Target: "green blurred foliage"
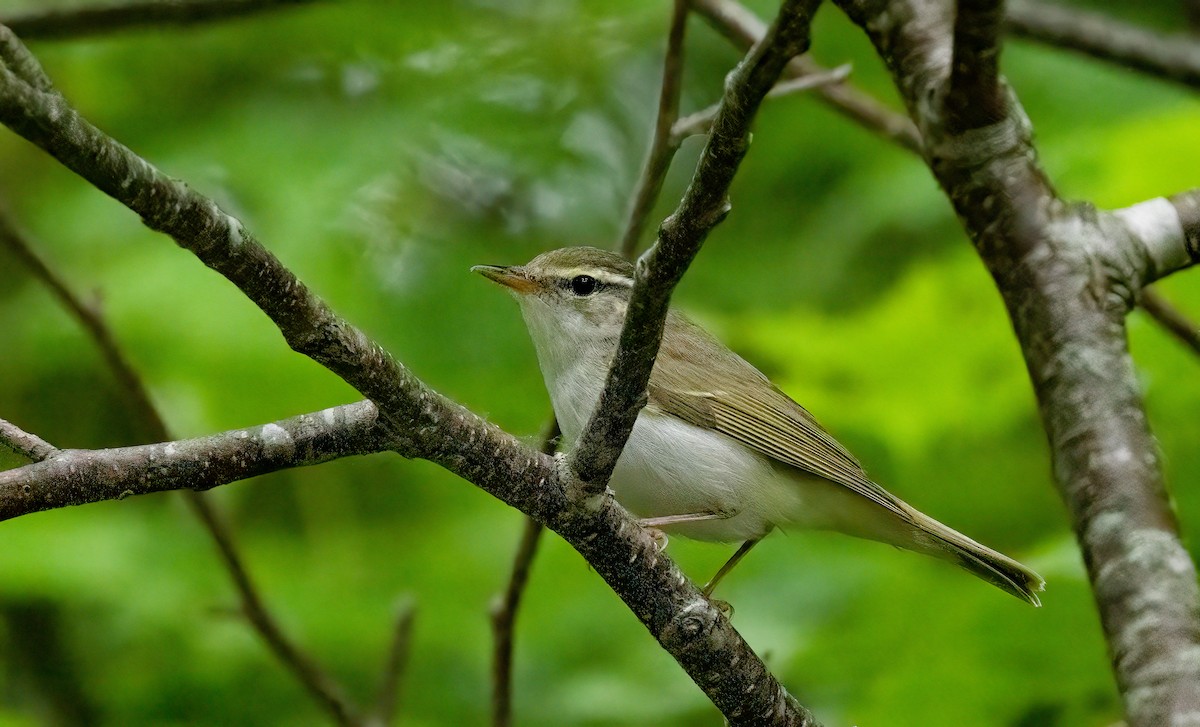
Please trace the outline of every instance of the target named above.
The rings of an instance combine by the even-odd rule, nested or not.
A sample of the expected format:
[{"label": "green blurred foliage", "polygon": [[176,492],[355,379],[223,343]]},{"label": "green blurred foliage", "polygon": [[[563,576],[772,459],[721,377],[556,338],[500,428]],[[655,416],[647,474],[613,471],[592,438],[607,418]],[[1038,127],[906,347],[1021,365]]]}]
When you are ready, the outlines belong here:
[{"label": "green blurred foliage", "polygon": [[[771,537],[722,586],[740,629],[796,695],[832,725],[1108,725],[1120,715],[1079,556],[1053,485],[1031,391],[998,296],[926,170],[914,159],[807,98],[789,98],[765,106],[725,224],[716,231],[677,295],[687,309],[814,410],[884,484],[936,517],[1038,568],[1050,584],[1038,611],[940,563],[837,535],[793,533]],[[609,245],[619,232],[653,119],[667,2],[390,3],[364,1],[320,4],[227,23],[31,45],[61,89],[89,119],[166,171],[220,201],[338,311],[376,337],[431,385],[533,443],[549,406],[515,305],[466,269],[474,263],[514,263],[561,244]],[[236,599],[208,540],[174,494],[40,514],[5,523],[0,558],[0,726],[52,723],[68,696],[109,724],[313,724],[324,717],[233,611]],[[521,516],[431,464],[378,455],[263,477],[212,493],[231,520],[263,593],[289,631],[363,701],[374,691],[396,601],[410,595],[419,607],[401,725],[482,724],[488,711],[489,601],[504,583]],[[203,434],[353,401],[356,393],[317,365],[290,352],[270,323],[228,283],[22,140],[0,134],[0,191],[46,257],[81,291],[96,297],[178,437]],[[717,712],[578,556],[550,535],[535,566],[518,633],[515,701],[521,725],[718,725]],[[1064,195],[1116,207],[1196,185],[1198,104],[1178,88],[1063,53],[1013,42],[1003,64],[1036,126],[1044,163]],[[0,250],[0,414],[62,447],[107,447],[145,440],[89,339],[15,259]],[[1200,522],[1197,360],[1138,313],[1130,321],[1133,348],[1186,532]],[[860,33],[827,5],[816,22],[814,55],[829,65],[853,61],[855,81],[894,104],[888,79]],[[684,111],[712,103],[738,54],[698,20],[691,21]],[[57,646],[58,680],[37,679],[19,614],[38,613],[43,647]],[[731,549],[676,540],[670,550],[697,580],[709,576]],[[699,145],[692,139],[677,157],[658,212],[667,213],[690,176]],[[1200,316],[1195,281],[1169,280],[1161,288],[1183,307]],[[0,452],[0,467],[22,463]]]}]

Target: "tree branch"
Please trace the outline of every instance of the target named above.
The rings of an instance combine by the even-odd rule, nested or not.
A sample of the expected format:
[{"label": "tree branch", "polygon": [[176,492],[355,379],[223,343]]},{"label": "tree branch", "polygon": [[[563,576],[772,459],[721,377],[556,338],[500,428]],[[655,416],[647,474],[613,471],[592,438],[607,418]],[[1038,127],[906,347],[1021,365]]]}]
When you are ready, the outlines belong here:
[{"label": "tree branch", "polygon": [[[266,606],[239,554],[231,531],[212,504],[199,492],[185,488],[182,493],[190,509],[199,520],[216,546],[222,563],[238,592],[243,614],[284,666],[292,672],[320,706],[326,709],[339,725],[359,724],[358,711],[339,684],[319,666],[315,660],[288,637]],[[172,439],[165,421],[154,405],[142,380],[119,347],[113,334],[96,307],[87,305],[46,262],[37,255],[24,235],[17,230],[6,210],[0,207],[0,242],[13,250],[77,319],[97,345],[134,410],[136,417],[149,432],[152,441],[166,442]]]},{"label": "tree branch", "polygon": [[[495,727],[508,727],[512,721],[512,667],[515,621],[543,529],[542,524],[526,515],[522,534],[514,559],[507,587],[503,593],[496,596],[491,607],[491,621],[494,641],[492,683],[492,722]],[[557,420],[552,414],[541,438],[541,451],[549,456],[556,451],[561,433]]]},{"label": "tree branch", "polygon": [[399,706],[399,695],[411,648],[411,637],[416,610],[412,600],[406,600],[398,607],[393,630],[393,636],[382,673],[380,686],[376,700],[372,723],[383,727],[393,722]]},{"label": "tree branch", "polygon": [[[1027,119],[1011,94],[997,123],[964,131],[951,126],[930,100],[944,93],[953,72],[948,66],[952,22],[933,0],[839,0],[839,5],[864,29],[887,64],[926,143],[926,158],[1002,293],[1025,357],[1049,439],[1059,491],[1068,506],[1088,570],[1130,726],[1183,724],[1200,718],[1200,601],[1195,568],[1180,540],[1127,347],[1124,320],[1141,285],[1161,267],[1184,261],[1181,218],[1164,199],[1105,214],[1087,205],[1069,205],[1058,199],[1036,160]],[[1141,223],[1174,219],[1174,226],[1150,230]]]},{"label": "tree branch", "polygon": [[[809,91],[833,84],[840,84],[850,75],[851,67],[848,63],[836,68],[816,74],[791,78],[777,83],[767,95],[766,99],[773,99]],[[689,136],[708,133],[719,108],[719,104],[715,104],[677,120],[671,130],[672,141],[676,146]]]},{"label": "tree branch", "polygon": [[[861,126],[911,151],[920,153],[921,141],[915,126],[908,118],[889,109],[878,101],[855,88],[847,82],[818,85],[815,95],[832,108]],[[765,35],[766,25],[752,12],[734,0],[690,0],[693,11],[701,15],[719,32],[745,52]],[[784,77],[798,79],[810,76],[820,76],[831,72],[817,64],[805,54],[792,59],[785,68]]]},{"label": "tree branch", "polygon": [[0,419],[0,443],[17,453],[35,462],[40,462],[58,453],[58,449],[36,435],[24,431],[7,420]]},{"label": "tree branch", "polygon": [[0,521],[40,511],[162,491],[186,489],[202,490],[282,469],[317,464],[341,457],[385,451],[391,447],[387,432],[377,424],[375,407],[369,402],[358,402],[246,429],[169,442],[98,450],[58,449],[38,463],[0,472]]},{"label": "tree branch", "polygon": [[[523,446],[520,441],[430,389],[367,336],[334,313],[244,229],[240,222],[182,183],[173,180],[92,126],[61,98],[24,84],[9,68],[28,52],[13,38],[0,69],[0,122],[38,145],[89,182],[135,211],[151,228],[167,234],[237,286],[277,324],[289,345],[330,369],[373,401],[391,449],[437,463],[555,530],[583,556],[733,724],[813,725],[815,718],[786,692],[727,620],[673,564],[631,516],[609,498],[597,508],[570,507],[556,460]],[[90,461],[73,476],[54,459],[0,475],[0,517],[37,509],[119,496],[130,483],[118,483]],[[168,457],[170,444],[137,452],[132,468],[150,479],[165,478],[165,484],[138,483],[146,492],[190,485],[198,478],[208,487],[217,483],[196,459],[179,463],[186,472],[164,472],[141,461],[148,455]],[[270,457],[285,461],[289,441],[269,425],[246,433],[262,451],[223,472],[222,476],[248,477],[271,468]],[[36,478],[59,476],[61,488],[47,494]],[[32,508],[20,498],[33,494],[40,506]]]},{"label": "tree branch", "polygon": [[688,0],[675,0],[669,30],[657,116],[651,144],[636,188],[625,228],[618,249],[626,258],[632,258],[636,252],[647,221],[660,194],[663,182],[679,145],[678,139],[672,134],[672,128],[678,117],[682,82],[683,58],[683,45],[688,15]]},{"label": "tree branch", "polygon": [[1139,304],[1147,314],[1185,345],[1192,349],[1195,353],[1200,354],[1200,325],[1189,319],[1171,303],[1152,289],[1144,289],[1139,300]]},{"label": "tree branch", "polygon": [[661,225],[657,242],[638,260],[634,286],[618,348],[598,404],[570,457],[569,468],[578,480],[581,496],[593,496],[602,493],[646,398],[646,388],[660,341],[671,294],[712,228],[721,222],[729,210],[728,189],[749,145],[751,123],[766,93],[773,87],[787,62],[808,48],[810,21],[818,0],[785,0],[774,24],[727,79],[726,91],[694,176],[678,207]]},{"label": "tree branch", "polygon": [[1005,96],[1000,85],[999,64],[1001,26],[1004,16],[1004,0],[958,0],[953,31],[953,51],[948,89],[944,100],[948,128],[959,131],[987,126],[1000,120],[1004,116]]},{"label": "tree branch", "polygon": [[25,39],[73,39],[148,27],[188,26],[200,23],[244,17],[268,11],[311,3],[316,0],[144,0],[123,3],[101,4],[80,7],[27,11],[0,17],[0,24],[7,26],[18,36]]},{"label": "tree branch", "polygon": [[1101,15],[1051,2],[1035,2],[1031,0],[1009,0],[1007,17],[1008,30],[1014,35],[1077,51],[1101,60],[1108,61],[1194,88],[1200,87],[1200,44],[1194,37],[1182,34],[1164,35]]}]

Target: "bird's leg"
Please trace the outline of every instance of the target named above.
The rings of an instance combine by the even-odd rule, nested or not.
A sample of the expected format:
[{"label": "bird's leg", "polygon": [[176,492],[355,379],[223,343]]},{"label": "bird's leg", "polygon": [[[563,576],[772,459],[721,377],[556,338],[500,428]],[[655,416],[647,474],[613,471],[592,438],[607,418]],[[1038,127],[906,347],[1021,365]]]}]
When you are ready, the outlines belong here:
[{"label": "bird's leg", "polygon": [[668,544],[668,536],[660,529],[663,527],[683,523],[704,521],[731,517],[733,513],[707,511],[706,512],[679,514],[639,519],[639,523],[651,536],[656,542],[659,552],[664,551]]},{"label": "bird's leg", "polygon": [[702,592],[706,597],[710,597],[712,592],[718,584],[762,538],[758,538],[745,541],[734,554],[718,571],[703,588]]}]

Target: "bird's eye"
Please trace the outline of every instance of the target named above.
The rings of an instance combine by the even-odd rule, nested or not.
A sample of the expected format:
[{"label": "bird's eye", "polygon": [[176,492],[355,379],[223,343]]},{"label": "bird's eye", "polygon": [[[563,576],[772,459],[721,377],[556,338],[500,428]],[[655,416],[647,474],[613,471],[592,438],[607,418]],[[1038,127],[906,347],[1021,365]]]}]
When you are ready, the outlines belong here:
[{"label": "bird's eye", "polygon": [[596,289],[598,284],[595,278],[587,275],[580,275],[571,279],[569,285],[571,290],[575,295],[583,297],[592,294]]}]

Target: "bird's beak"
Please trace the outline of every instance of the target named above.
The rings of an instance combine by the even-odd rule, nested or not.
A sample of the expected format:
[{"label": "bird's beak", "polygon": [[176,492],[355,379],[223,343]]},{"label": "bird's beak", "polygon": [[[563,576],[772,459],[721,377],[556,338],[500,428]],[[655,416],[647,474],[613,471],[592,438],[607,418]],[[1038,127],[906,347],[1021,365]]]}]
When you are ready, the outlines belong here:
[{"label": "bird's beak", "polygon": [[476,272],[519,293],[530,293],[540,288],[539,284],[527,276],[523,268],[519,266],[476,265],[472,267],[471,271]]}]

